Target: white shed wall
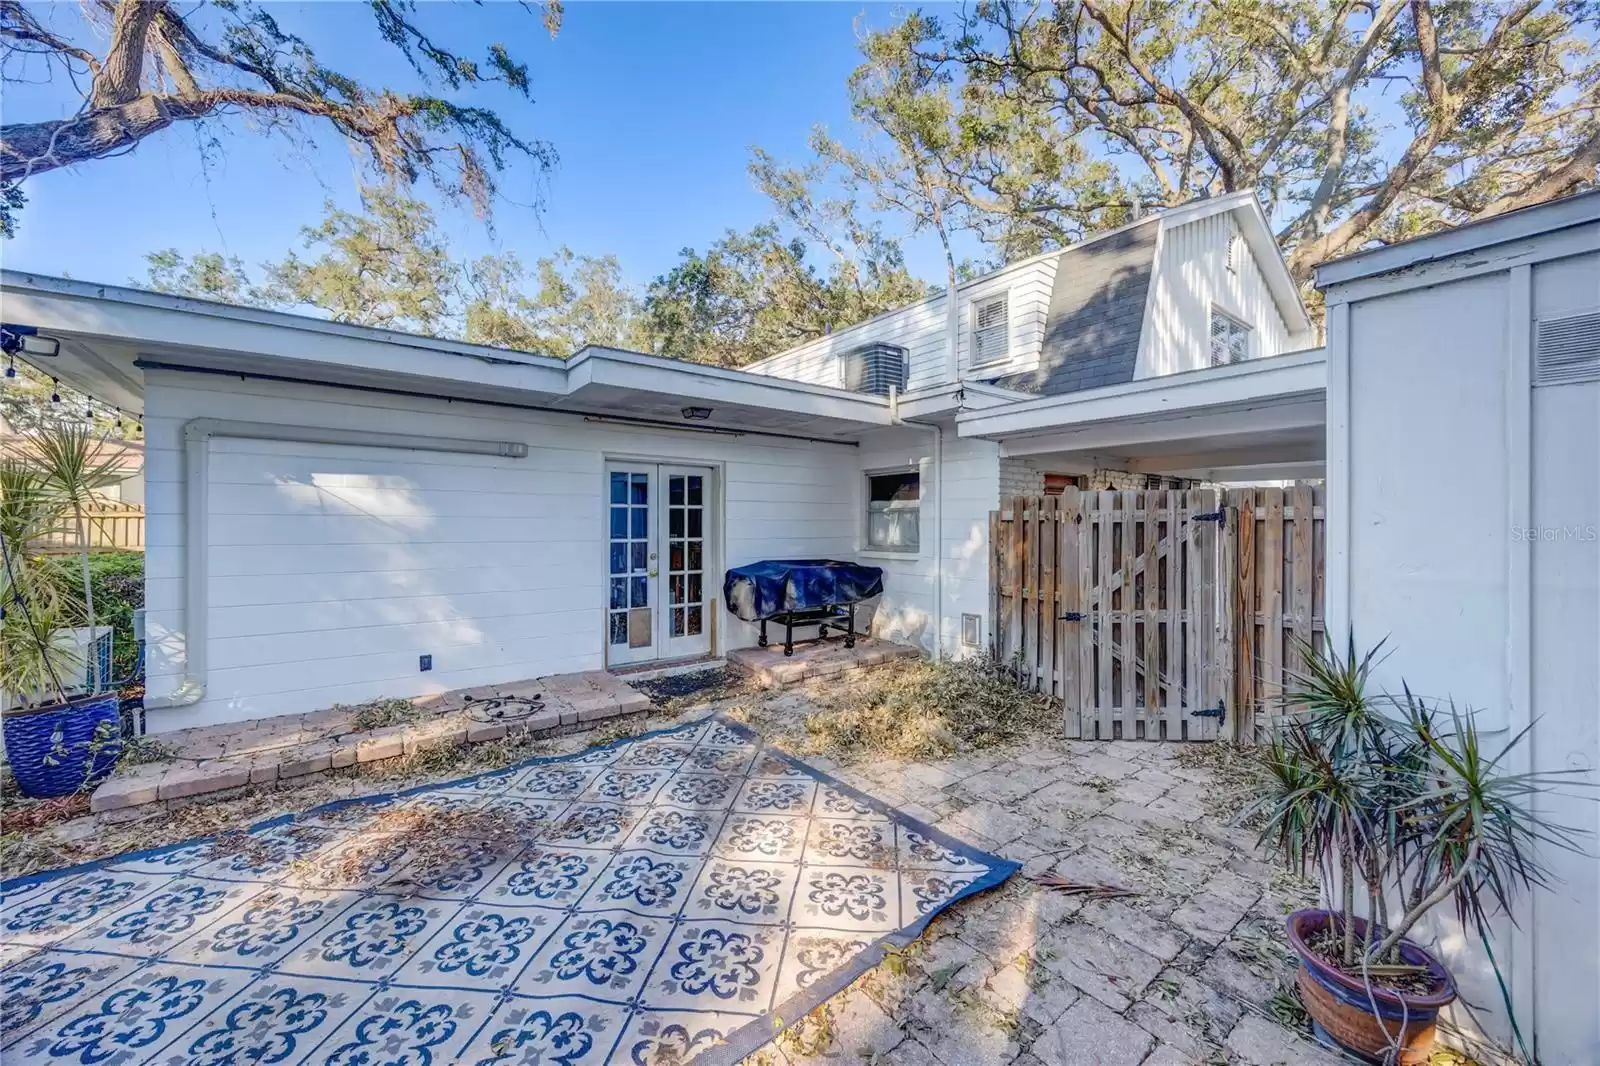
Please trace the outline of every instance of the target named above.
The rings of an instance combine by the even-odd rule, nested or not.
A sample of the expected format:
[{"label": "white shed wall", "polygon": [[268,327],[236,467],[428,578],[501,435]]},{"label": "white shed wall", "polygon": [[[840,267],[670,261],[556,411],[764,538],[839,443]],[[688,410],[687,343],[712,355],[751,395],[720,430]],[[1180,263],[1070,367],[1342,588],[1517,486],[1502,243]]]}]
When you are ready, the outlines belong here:
[{"label": "white shed wall", "polygon": [[1239,228],[1231,212],[1223,212],[1193,221],[1163,228],[1146,319],[1134,375],[1138,379],[1204,368],[1210,361],[1209,322],[1213,304],[1253,328],[1251,358],[1259,358],[1313,346],[1313,337],[1290,334],[1253,253],[1243,243],[1237,271],[1228,271],[1228,247]]},{"label": "white shed wall", "polygon": [[[1529,388],[1533,320],[1600,308],[1600,252],[1540,262],[1531,242],[1505,268],[1493,269],[1496,249],[1476,251],[1470,261],[1424,265],[1386,291],[1380,278],[1353,283],[1361,298],[1343,307],[1339,288],[1329,291],[1330,457],[1348,454],[1347,470],[1330,460],[1330,508],[1349,500],[1343,560],[1336,563],[1341,537],[1330,512],[1329,618],[1338,640],[1346,619],[1365,646],[1387,636],[1392,654],[1380,669],[1379,683],[1395,692],[1404,678],[1416,692],[1476,708],[1490,744],[1503,744],[1527,725],[1532,732],[1508,759],[1508,768],[1553,772],[1600,768],[1600,383]],[[1578,832],[1584,855],[1549,848],[1542,857],[1553,883],[1521,899],[1515,925],[1503,921],[1493,947],[1512,990],[1520,1025],[1545,1063],[1600,1062],[1600,809],[1589,789],[1580,797],[1553,795],[1540,801],[1543,815]],[[1441,914],[1432,929],[1435,942],[1495,1040],[1511,1040],[1494,971],[1475,939]]]},{"label": "white shed wall", "polygon": [[[211,447],[208,697],[193,707],[149,712],[154,731],[297,712],[384,696],[407,696],[602,666],[605,582],[602,472],[608,455],[715,467],[723,496],[723,560],[706,579],[719,586],[722,567],[771,557],[850,556],[859,535],[856,504],[860,469],[856,448],[749,436],[732,438],[589,424],[576,417],[319,388],[150,372],[146,380],[147,613],[149,691],[156,696],[174,689],[184,670],[182,426],[199,417],[527,442],[531,454],[521,459],[247,440],[214,440]],[[717,623],[724,648],[752,645],[755,636],[718,604]],[[434,670],[419,673],[417,655],[433,653]]]}]

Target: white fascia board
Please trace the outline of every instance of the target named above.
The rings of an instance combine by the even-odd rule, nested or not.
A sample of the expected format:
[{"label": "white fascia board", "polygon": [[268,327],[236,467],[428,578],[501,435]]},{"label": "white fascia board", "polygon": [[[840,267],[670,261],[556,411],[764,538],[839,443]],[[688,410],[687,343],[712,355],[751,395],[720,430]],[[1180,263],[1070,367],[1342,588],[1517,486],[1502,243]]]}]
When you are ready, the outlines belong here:
[{"label": "white fascia board", "polygon": [[954,414],[961,411],[984,410],[1036,398],[1036,394],[1007,389],[982,383],[969,382],[946,382],[900,394],[896,410],[901,419],[920,420]]},{"label": "white fascia board", "polygon": [[[215,353],[225,358],[247,355],[254,361],[262,357],[337,367],[372,381],[398,375],[557,395],[566,392],[566,369],[562,360],[493,359],[454,351],[446,345],[434,349],[408,337],[403,344],[377,330],[370,336],[306,328],[227,315],[196,314],[188,310],[35,289],[5,289],[5,320],[37,326],[48,333],[93,340],[105,339],[159,358],[192,354],[203,364],[205,353]],[[251,369],[270,374],[270,365],[256,361]]]},{"label": "white fascia board", "polygon": [[1321,393],[1310,396],[1198,410],[1179,409],[1086,424],[1072,425],[1022,435],[994,437],[1001,443],[1003,456],[1015,458],[1066,452],[1117,454],[1134,445],[1143,448],[1211,438],[1235,438],[1245,435],[1279,435],[1291,431],[1320,431],[1326,425],[1326,405]]},{"label": "white fascia board", "polygon": [[[174,312],[200,318],[275,327],[297,334],[313,333],[324,336],[364,341],[472,358],[496,364],[509,363],[558,369],[566,363],[563,359],[393,330],[336,322],[300,314],[246,307],[197,298],[160,293],[137,288],[81,281],[11,270],[0,270],[0,288],[8,302],[24,294],[50,295],[85,301],[104,307],[135,307]],[[7,321],[19,321],[8,309]],[[110,336],[101,330],[96,335]],[[188,345],[188,341],[172,341]]]},{"label": "white fascia board", "polygon": [[965,413],[957,417],[959,434],[964,437],[1000,438],[1123,419],[1139,419],[1210,408],[1322,395],[1326,384],[1326,368],[1323,350],[1319,349],[1136,381]]},{"label": "white fascia board", "polygon": [[892,423],[886,398],[677,360],[612,349],[588,347],[571,361],[572,383],[567,392],[568,398],[581,402],[583,387],[590,385],[639,390],[694,401],[732,403],[886,426]]},{"label": "white fascia board", "polygon": [[962,385],[957,382],[945,382],[938,385],[923,388],[901,394],[897,399],[896,413],[900,419],[923,420],[950,415],[960,409],[962,404]]},{"label": "white fascia board", "polygon": [[[1395,244],[1359,252],[1320,264],[1315,269],[1315,286],[1324,290],[1357,280],[1414,268],[1427,263],[1475,252],[1498,245],[1538,237],[1556,230],[1600,224],[1600,189],[1559,199]],[[1600,243],[1600,228],[1592,236]]]}]

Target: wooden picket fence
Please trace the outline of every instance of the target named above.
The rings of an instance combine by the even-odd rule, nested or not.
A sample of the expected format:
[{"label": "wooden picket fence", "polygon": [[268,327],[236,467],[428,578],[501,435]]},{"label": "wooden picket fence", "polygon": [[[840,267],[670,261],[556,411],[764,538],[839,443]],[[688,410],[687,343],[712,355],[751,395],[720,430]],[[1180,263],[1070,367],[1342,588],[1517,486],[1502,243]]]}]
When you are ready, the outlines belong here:
[{"label": "wooden picket fence", "polygon": [[[93,506],[85,512],[89,551],[144,551],[145,513],[143,505],[106,501]],[[34,549],[47,553],[57,554],[79,552],[80,541],[74,521],[70,514],[58,528],[34,543]]]},{"label": "wooden picket fence", "polygon": [[1060,701],[1069,738],[1256,741],[1283,710],[1282,692],[1299,663],[1295,640],[1321,641],[1322,535],[1320,488],[1301,482],[1292,489],[1082,492],[1068,488],[1061,496],[1014,497],[990,515],[991,631],[995,652],[1014,665],[1025,684]]}]

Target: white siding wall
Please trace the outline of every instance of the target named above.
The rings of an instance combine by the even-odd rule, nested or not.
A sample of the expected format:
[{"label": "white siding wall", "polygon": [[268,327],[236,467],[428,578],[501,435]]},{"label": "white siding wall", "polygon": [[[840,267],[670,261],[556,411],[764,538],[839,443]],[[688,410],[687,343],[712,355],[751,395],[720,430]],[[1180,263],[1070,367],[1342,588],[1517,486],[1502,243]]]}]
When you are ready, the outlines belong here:
[{"label": "white siding wall", "polygon": [[[170,692],[182,676],[182,425],[201,417],[527,442],[531,454],[522,459],[243,440],[215,440],[211,446],[209,669],[207,698],[195,707],[149,712],[153,730],[298,712],[382,696],[402,696],[601,667],[605,564],[602,475],[607,455],[704,464],[719,470],[725,502],[723,559],[706,576],[719,589],[722,567],[771,557],[849,556],[858,538],[859,459],[855,448],[747,436],[735,439],[594,425],[570,416],[186,375],[147,373],[147,613],[150,693]],[[754,632],[718,607],[717,623],[725,648],[752,644]],[[417,671],[421,652],[435,656],[431,673]]]},{"label": "white siding wall", "polygon": [[[1600,538],[1600,383],[1531,389],[1531,536],[1530,669],[1533,767],[1547,772],[1600,766]],[[1576,830],[1587,854],[1552,852],[1546,859],[1554,875],[1552,886],[1534,899],[1531,961],[1540,1052],[1546,1062],[1600,1062],[1600,1023],[1594,1008],[1600,997],[1600,840],[1600,806],[1590,790],[1570,789],[1544,798],[1540,812],[1552,823]],[[1534,317],[1551,318],[1600,309],[1600,254],[1537,264],[1532,271]]]},{"label": "white siding wall", "polygon": [[[1347,591],[1329,581],[1330,624],[1342,626],[1346,595],[1349,624],[1367,646],[1388,635],[1390,655],[1378,671],[1381,687],[1398,692],[1402,678],[1418,693],[1474,708],[1489,745],[1502,744],[1528,723],[1533,730],[1505,765],[1549,772],[1600,768],[1600,534],[1600,428],[1600,383],[1530,389],[1511,378],[1512,338],[1531,336],[1532,319],[1600,309],[1600,253],[1535,264],[1530,270],[1531,316],[1507,270],[1451,280],[1449,264],[1430,266],[1439,283],[1351,303],[1347,332],[1330,312],[1330,352],[1348,351],[1348,510]],[[1543,816],[1577,832],[1582,855],[1551,848],[1542,857],[1552,884],[1520,898],[1516,927],[1501,921],[1493,946],[1518,1005],[1519,1021],[1545,1063],[1600,1062],[1600,910],[1600,808],[1592,795],[1542,797]],[[1494,971],[1474,936],[1437,911],[1431,935],[1492,1038],[1511,1040]],[[1511,520],[1513,502],[1526,490],[1531,510],[1525,519]],[[1516,454],[1517,426],[1528,416],[1528,450]],[[1333,422],[1330,454],[1345,445]],[[1527,604],[1527,629],[1518,628],[1519,601]],[[1500,250],[1489,249],[1472,257],[1490,263]],[[1330,513],[1330,553],[1338,540]]]},{"label": "white siding wall", "polygon": [[1252,327],[1252,359],[1296,350],[1311,345],[1311,337],[1290,335],[1253,254],[1243,245],[1237,272],[1227,270],[1229,242],[1239,229],[1231,212],[1222,213],[1163,229],[1146,322],[1135,369],[1135,379],[1140,379],[1209,367],[1209,325],[1213,304]]},{"label": "white siding wall", "polygon": [[[936,559],[942,558],[944,569],[944,648],[951,657],[972,653],[960,645],[960,614],[973,612],[983,618],[984,644],[988,639],[988,524],[990,511],[998,506],[999,447],[988,441],[958,439],[952,427],[946,429],[944,447],[944,516],[937,515],[933,474],[933,435],[930,430],[904,429],[880,431],[863,440],[860,458],[860,497],[864,500],[865,473],[914,468],[922,470],[923,497],[920,551],[914,554],[858,551],[858,560],[884,568],[886,592],[873,621],[873,634],[931,651],[934,645],[932,622],[936,586]],[[943,556],[935,555],[935,522],[943,531]]]},{"label": "white siding wall", "polygon": [[[949,381],[946,363],[946,299],[942,294],[801,345],[743,368],[749,372],[835,387],[843,384],[838,355],[862,345],[879,341],[907,348],[910,361],[908,391],[935,386]],[[987,377],[1036,369],[1044,334],[1049,301],[1059,257],[1052,256],[1024,262],[967,283],[958,288],[958,363],[964,372],[969,362],[973,304],[1002,292],[1009,293],[1008,313],[1010,365],[985,372]]]}]

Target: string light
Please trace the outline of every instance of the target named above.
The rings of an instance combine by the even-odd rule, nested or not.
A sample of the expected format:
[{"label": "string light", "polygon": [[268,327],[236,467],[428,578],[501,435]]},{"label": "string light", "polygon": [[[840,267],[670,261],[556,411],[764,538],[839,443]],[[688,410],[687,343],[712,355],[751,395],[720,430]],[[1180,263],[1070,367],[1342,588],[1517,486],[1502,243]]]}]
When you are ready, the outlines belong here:
[{"label": "string light", "polygon": [[[115,413],[115,428],[120,432],[127,428],[125,423],[131,421],[133,433],[143,436],[143,424],[138,418],[127,418],[127,413],[122,408],[99,402],[91,395],[84,393],[85,401],[84,418],[91,421],[95,416],[97,403],[106,414]],[[60,392],[60,379],[51,376],[52,390],[49,401],[53,404],[59,404],[63,402]],[[9,361],[3,377],[16,378],[17,374],[13,357]]]}]

